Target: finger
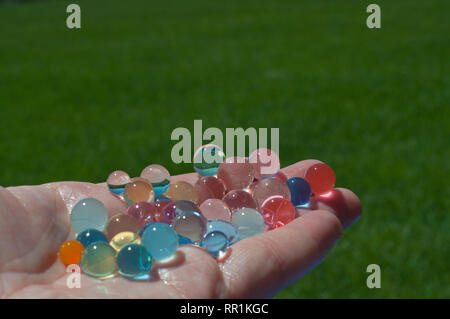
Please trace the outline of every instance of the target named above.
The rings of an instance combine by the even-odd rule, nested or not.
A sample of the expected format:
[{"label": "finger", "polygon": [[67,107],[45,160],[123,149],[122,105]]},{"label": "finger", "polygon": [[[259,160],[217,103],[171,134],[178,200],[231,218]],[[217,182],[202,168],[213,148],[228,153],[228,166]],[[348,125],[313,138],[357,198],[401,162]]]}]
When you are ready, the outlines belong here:
[{"label": "finger", "polygon": [[224,277],[224,283],[229,293],[229,298],[251,298],[270,297],[280,290],[301,277],[323,260],[325,256],[342,234],[342,225],[335,215],[326,210],[317,210],[305,214],[301,217],[282,227],[238,242],[232,246],[232,253],[224,262],[222,266]]}]

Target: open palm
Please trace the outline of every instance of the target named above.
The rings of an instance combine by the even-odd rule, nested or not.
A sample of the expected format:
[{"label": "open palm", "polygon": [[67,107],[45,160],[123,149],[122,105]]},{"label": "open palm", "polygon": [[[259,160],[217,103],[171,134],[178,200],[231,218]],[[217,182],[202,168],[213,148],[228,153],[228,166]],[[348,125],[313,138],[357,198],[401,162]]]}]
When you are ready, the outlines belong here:
[{"label": "open palm", "polygon": [[[280,228],[238,242],[231,247],[229,255],[224,261],[218,262],[208,253],[201,248],[189,245],[179,247],[176,256],[172,261],[163,264],[153,263],[150,280],[144,281],[134,281],[119,276],[103,281],[85,275],[81,276],[81,288],[68,288],[66,282],[68,275],[64,266],[56,256],[62,241],[76,238],[69,221],[69,211],[81,198],[95,197],[105,204],[110,216],[125,212],[125,204],[110,193],[105,184],[97,184],[74,182],[60,182],[36,186],[20,186],[0,189],[0,297],[25,298],[240,298],[271,297],[281,289],[298,279],[322,261],[341,235],[342,231],[358,219],[361,213],[360,200],[349,190],[337,188],[328,197],[313,197],[308,209],[297,209],[300,217]],[[288,177],[303,176],[303,172],[318,160],[306,160],[282,169]],[[187,174],[172,177],[172,181],[183,180],[194,183],[198,177],[194,174]]]}]

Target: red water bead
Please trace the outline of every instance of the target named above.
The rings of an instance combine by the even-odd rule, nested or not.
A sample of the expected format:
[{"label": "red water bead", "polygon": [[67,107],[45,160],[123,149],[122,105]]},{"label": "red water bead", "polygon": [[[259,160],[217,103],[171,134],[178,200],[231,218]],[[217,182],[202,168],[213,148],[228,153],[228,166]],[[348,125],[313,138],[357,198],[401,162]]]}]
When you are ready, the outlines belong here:
[{"label": "red water bead", "polygon": [[263,204],[260,211],[264,218],[265,222],[269,227],[271,229],[277,228],[285,225],[295,219],[295,208],[291,201],[287,199],[280,196],[273,196],[266,200]]},{"label": "red water bead", "polygon": [[205,200],[210,199],[221,199],[226,195],[225,187],[221,181],[215,177],[211,176],[206,176],[201,178],[195,183],[194,187],[197,192],[198,198],[198,205],[201,205]]},{"label": "red water bead", "polygon": [[304,178],[308,181],[311,187],[312,192],[316,194],[323,194],[332,191],[335,185],[336,179],[334,171],[327,165],[323,163],[319,163],[312,166],[306,170]]},{"label": "red water bead", "polygon": [[137,219],[141,227],[147,224],[148,223],[156,221],[159,219],[159,214],[158,210],[153,203],[143,202],[139,202],[133,204],[129,206],[126,212],[127,214],[132,216]]},{"label": "red water bead", "polygon": [[257,209],[257,204],[253,198],[248,192],[241,190],[233,190],[225,195],[222,200],[229,208],[232,213],[233,213],[238,210],[245,207],[250,208]]},{"label": "red water bead", "polygon": [[275,178],[267,178],[258,182],[254,187],[252,194],[252,196],[255,200],[257,204],[261,207],[264,201],[268,198],[277,195],[281,196],[289,200],[291,199],[290,191],[287,185],[280,180]]},{"label": "red water bead", "polygon": [[222,181],[227,191],[229,191],[246,188],[252,183],[254,178],[253,169],[250,163],[230,163],[224,162],[219,166],[218,171],[217,177]]},{"label": "red water bead", "polygon": [[250,162],[253,166],[255,178],[260,179],[265,177],[269,177],[275,175],[279,171],[280,167],[280,161],[278,156],[274,151],[265,148],[261,148],[254,151],[249,157]]}]

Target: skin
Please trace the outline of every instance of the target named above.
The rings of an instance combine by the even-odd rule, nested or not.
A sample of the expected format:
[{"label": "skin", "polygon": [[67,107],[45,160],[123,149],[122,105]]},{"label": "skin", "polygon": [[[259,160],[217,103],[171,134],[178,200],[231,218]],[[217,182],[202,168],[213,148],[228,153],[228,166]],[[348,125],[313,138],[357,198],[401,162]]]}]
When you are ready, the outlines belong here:
[{"label": "skin", "polygon": [[[77,182],[58,182],[38,186],[0,187],[0,297],[7,298],[261,298],[273,297],[280,290],[296,281],[321,262],[336,243],[344,230],[355,222],[361,214],[361,203],[355,194],[347,189],[337,188],[327,197],[316,196],[311,199],[310,209],[297,209],[299,217],[285,226],[236,243],[229,250],[226,257],[219,261],[200,248],[188,245],[179,247],[174,259],[166,263],[153,263],[150,280],[140,281],[129,280],[119,276],[106,280],[100,280],[81,274],[81,289],[68,289],[66,283],[68,276],[65,267],[58,258],[59,247],[63,241],[76,238],[69,221],[69,212],[76,202],[85,197],[95,197],[106,205],[110,216],[125,211],[125,204],[110,193],[105,184],[96,184]],[[307,168],[320,161],[314,160],[304,160],[281,170],[289,177],[302,176]],[[183,180],[193,183],[199,178],[193,173],[171,177],[172,181]]]}]

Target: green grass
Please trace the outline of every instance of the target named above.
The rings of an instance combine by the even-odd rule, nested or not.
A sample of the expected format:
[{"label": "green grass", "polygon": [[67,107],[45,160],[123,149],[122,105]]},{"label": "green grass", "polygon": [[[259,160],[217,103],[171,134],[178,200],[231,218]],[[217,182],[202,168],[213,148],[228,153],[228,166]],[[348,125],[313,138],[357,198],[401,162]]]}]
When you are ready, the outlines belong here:
[{"label": "green grass", "polygon": [[[351,188],[362,199],[364,215],[345,235],[324,262],[303,279],[279,293],[280,298],[413,298],[450,297],[449,250],[450,235],[449,140],[450,136],[449,1],[376,1],[382,7],[382,29],[372,31],[365,26],[367,1],[218,1],[78,0],[82,10],[82,30],[70,30],[65,27],[67,1],[41,1],[0,5],[0,186],[36,184],[60,180],[102,181],[114,169],[123,169],[136,176],[149,163],[163,163],[174,174],[192,171],[191,165],[170,163],[171,131],[177,127],[193,128],[193,119],[203,119],[203,127],[279,127],[282,166],[303,159],[316,157],[335,168],[338,186]],[[366,288],[366,266],[372,263],[380,264],[382,272],[382,289]]]}]

